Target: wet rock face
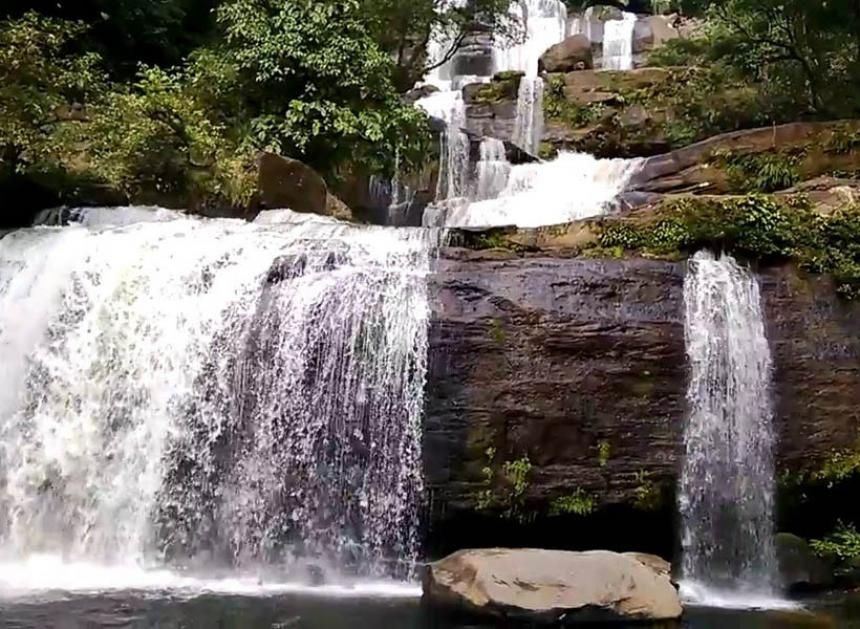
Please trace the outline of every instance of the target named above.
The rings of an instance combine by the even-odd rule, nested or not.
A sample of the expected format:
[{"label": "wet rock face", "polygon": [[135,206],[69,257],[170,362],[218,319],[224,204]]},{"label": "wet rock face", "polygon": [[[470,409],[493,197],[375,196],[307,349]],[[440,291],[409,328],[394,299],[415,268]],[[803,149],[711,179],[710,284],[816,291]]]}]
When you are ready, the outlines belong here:
[{"label": "wet rock face", "polygon": [[[426,397],[425,460],[433,523],[476,512],[489,447],[495,450],[495,466],[527,456],[532,465],[524,499],[531,512],[544,514],[552,501],[581,489],[599,507],[638,504],[648,491],[669,498],[652,507],[673,512],[672,494],[683,454],[687,375],[683,291],[685,263],[634,259],[608,260],[564,257],[563,252],[545,252],[524,258],[499,250],[481,252],[447,249],[433,281],[430,365]],[[767,330],[774,359],[775,422],[779,441],[777,462],[781,472],[819,465],[836,451],[856,448],[860,434],[860,305],[840,301],[827,277],[800,274],[788,266],[760,271]]]},{"label": "wet rock face", "polygon": [[480,491],[487,449],[493,447],[502,461],[528,456],[534,466],[528,488],[529,498],[542,503],[580,488],[610,503],[633,500],[643,472],[655,483],[672,480],[679,451],[685,392],[685,351],[683,333],[683,265],[664,262],[549,258],[486,259],[475,253],[460,259],[444,259],[435,278],[425,441],[428,480],[437,506],[446,505],[446,509],[473,509],[475,495]]}]

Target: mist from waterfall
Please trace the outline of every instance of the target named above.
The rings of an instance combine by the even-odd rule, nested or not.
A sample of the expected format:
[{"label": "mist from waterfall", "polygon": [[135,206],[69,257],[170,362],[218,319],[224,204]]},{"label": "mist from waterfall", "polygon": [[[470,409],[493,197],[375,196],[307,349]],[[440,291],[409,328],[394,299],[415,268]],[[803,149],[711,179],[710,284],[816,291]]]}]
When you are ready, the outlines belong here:
[{"label": "mist from waterfall", "polygon": [[418,509],[422,494],[421,427],[429,310],[425,283],[437,234],[431,230],[364,228],[286,211],[264,213],[258,222],[195,219],[165,210],[126,208],[77,211],[78,224],[20,230],[0,238],[0,571],[20,575],[19,587],[34,566],[51,566],[45,582],[61,581],[65,565],[81,587],[87,573],[105,581],[113,567],[146,582],[143,571],[174,566],[292,581],[305,561],[358,575],[408,575],[418,551]]},{"label": "mist from waterfall", "polygon": [[690,260],[684,290],[686,313],[685,329],[690,372],[688,395],[689,412],[684,436],[685,454],[679,489],[679,508],[681,513],[683,592],[692,601],[725,606],[773,606],[778,588],[777,567],[774,544],[774,452],[775,442],[771,396],[772,361],[764,326],[759,286],[754,275],[728,255],[715,256],[701,251]]}]

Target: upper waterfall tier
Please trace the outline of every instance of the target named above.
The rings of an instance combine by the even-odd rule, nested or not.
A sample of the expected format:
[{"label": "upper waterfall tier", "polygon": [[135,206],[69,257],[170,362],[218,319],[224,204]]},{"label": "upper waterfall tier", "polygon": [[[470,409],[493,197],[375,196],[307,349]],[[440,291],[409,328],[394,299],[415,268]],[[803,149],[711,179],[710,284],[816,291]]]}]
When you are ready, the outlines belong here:
[{"label": "upper waterfall tier", "polygon": [[517,165],[511,168],[507,183],[495,199],[473,201],[463,198],[436,203],[426,210],[424,224],[431,225],[481,227],[502,226],[535,227],[558,224],[599,215],[609,210],[638,168],[640,161],[619,159],[599,160],[590,155],[578,153],[562,153],[552,162]]},{"label": "upper waterfall tier", "polygon": [[21,230],[0,238],[0,444],[0,553],[6,559],[53,553],[71,561],[152,563],[195,560],[226,566],[276,565],[297,554],[367,573],[406,572],[417,550],[418,502],[422,490],[420,426],[426,368],[428,309],[425,281],[436,234],[426,230],[362,228],[287,211],[266,214],[256,224],[227,220],[197,220],[164,210],[129,208],[76,211],[79,224]]}]

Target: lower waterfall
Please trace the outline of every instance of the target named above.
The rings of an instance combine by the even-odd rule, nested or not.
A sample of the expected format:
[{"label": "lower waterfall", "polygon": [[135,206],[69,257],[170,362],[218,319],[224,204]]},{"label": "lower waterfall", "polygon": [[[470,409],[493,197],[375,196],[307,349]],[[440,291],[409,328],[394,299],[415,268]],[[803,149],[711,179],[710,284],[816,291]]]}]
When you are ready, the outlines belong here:
[{"label": "lower waterfall", "polygon": [[257,223],[190,218],[167,210],[123,208],[79,211],[80,224],[19,230],[0,238],[0,490],[0,564],[169,567],[280,573],[305,561],[358,575],[408,576],[418,551],[418,511],[422,493],[421,420],[427,356],[428,301],[425,284],[438,234],[431,230],[362,228],[284,210],[265,213]]},{"label": "lower waterfall", "polygon": [[778,590],[777,566],[774,544],[774,432],[772,424],[771,382],[772,362],[764,325],[759,287],[755,276],[728,255],[717,256],[701,251],[690,262],[685,287],[687,353],[691,371],[688,393],[689,415],[684,438],[686,452],[679,490],[679,508],[681,513],[684,592],[693,601],[732,606],[772,606]]}]

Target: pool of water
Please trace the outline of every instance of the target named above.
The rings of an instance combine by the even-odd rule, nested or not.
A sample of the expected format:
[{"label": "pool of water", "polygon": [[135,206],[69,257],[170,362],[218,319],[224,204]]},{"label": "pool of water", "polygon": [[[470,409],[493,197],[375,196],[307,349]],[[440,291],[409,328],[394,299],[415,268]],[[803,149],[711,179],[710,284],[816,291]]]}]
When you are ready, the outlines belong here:
[{"label": "pool of water", "polygon": [[[424,609],[417,598],[352,598],[327,595],[285,594],[264,597],[209,594],[191,597],[148,591],[136,593],[130,592],[96,595],[64,595],[59,592],[46,592],[13,599],[0,600],[0,627],[8,629],[290,629],[447,629],[492,627],[498,624],[484,625],[453,620]],[[805,611],[776,611],[766,612],[708,609],[690,609],[681,625],[686,629],[741,629],[860,628],[860,598],[849,598],[807,602]]]}]

